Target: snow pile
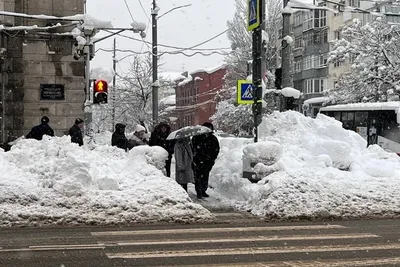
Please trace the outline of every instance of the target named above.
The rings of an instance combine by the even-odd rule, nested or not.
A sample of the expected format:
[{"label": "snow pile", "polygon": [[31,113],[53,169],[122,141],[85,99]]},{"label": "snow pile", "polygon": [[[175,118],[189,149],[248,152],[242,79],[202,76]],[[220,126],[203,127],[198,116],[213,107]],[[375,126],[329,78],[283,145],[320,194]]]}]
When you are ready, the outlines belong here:
[{"label": "snow pile", "polygon": [[281,90],[282,95],[286,97],[292,97],[296,99],[299,99],[301,95],[301,92],[298,90],[290,87],[286,87]]},{"label": "snow pile", "polygon": [[[256,215],[279,219],[300,218],[337,218],[394,217],[400,215],[400,159],[396,154],[386,152],[377,145],[366,148],[366,141],[353,131],[344,130],[340,122],[321,114],[315,119],[308,118],[299,113],[290,111],[282,113],[276,112],[264,119],[259,129],[261,143],[253,144],[251,139],[221,139],[221,154],[211,174],[210,183],[217,193],[233,200],[235,206],[240,209],[250,211]],[[252,172],[259,182],[253,184],[242,177],[242,164]]]},{"label": "snow pile", "polygon": [[96,146],[92,151],[70,143],[69,136],[60,138],[45,138],[40,142],[33,140],[22,140],[15,144],[10,152],[0,152],[0,225],[88,224],[119,224],[139,222],[164,221],[191,221],[209,219],[213,216],[201,206],[193,203],[187,194],[175,181],[164,176],[162,172],[167,153],[160,148],[145,147],[132,149],[130,154],[112,146]]}]

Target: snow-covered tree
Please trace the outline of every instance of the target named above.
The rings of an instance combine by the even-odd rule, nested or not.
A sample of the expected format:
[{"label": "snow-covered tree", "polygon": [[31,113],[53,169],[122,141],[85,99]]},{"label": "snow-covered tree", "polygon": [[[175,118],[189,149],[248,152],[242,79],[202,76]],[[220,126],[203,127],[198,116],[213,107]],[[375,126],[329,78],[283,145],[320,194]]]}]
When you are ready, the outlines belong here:
[{"label": "snow-covered tree", "polygon": [[334,49],[330,54],[329,63],[349,61],[351,65],[351,72],[343,74],[339,79],[335,88],[327,92],[329,99],[325,104],[333,104],[363,102],[377,102],[394,100],[398,100],[400,91],[400,42],[399,27],[388,24],[383,18],[379,17],[371,23],[364,25],[359,19],[355,19],[351,25],[345,27],[342,32],[342,39],[334,41]]},{"label": "snow-covered tree", "polygon": [[[228,37],[231,43],[232,51],[225,59],[228,69],[225,79],[225,84],[224,88],[220,93],[219,97],[221,101],[217,105],[217,113],[211,118],[217,127],[233,134],[251,134],[252,130],[252,109],[251,105],[236,105],[236,81],[247,77],[247,64],[252,58],[252,33],[247,30],[247,0],[235,0],[236,10],[234,17],[231,21],[228,21]],[[282,0],[266,0],[266,32],[269,38],[266,47],[266,69],[269,70],[275,68],[274,62],[276,62],[277,50],[276,44],[279,37],[278,32],[279,26],[281,22],[281,18]],[[267,73],[270,83],[275,82],[270,78],[274,76]]]},{"label": "snow-covered tree", "polygon": [[129,69],[128,74],[124,76],[118,75],[119,80],[119,84],[116,90],[116,99],[115,104],[116,122],[127,124],[127,129],[130,130],[138,123],[143,122],[150,125],[152,120],[152,61],[150,56],[145,56],[135,55],[133,61]]}]

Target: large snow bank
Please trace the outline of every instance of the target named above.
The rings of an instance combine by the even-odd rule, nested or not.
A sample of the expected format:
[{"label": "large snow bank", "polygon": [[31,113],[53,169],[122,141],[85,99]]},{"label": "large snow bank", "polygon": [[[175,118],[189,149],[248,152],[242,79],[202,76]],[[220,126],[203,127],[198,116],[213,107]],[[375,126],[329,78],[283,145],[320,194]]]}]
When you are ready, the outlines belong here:
[{"label": "large snow bank", "polygon": [[[290,111],[282,113],[276,112],[264,119],[259,130],[260,143],[253,144],[251,139],[221,139],[221,154],[211,174],[210,183],[217,193],[233,200],[233,205],[240,209],[250,211],[256,215],[279,219],[300,218],[333,218],[392,217],[400,215],[400,159],[396,154],[386,152],[377,145],[366,148],[366,141],[354,132],[343,129],[341,123],[320,113],[316,119],[308,118],[297,112]],[[242,177],[242,158],[253,161],[252,170],[258,174],[261,181],[253,184]]]},{"label": "large snow bank", "polygon": [[0,151],[0,226],[21,225],[63,224],[120,224],[138,222],[165,221],[182,221],[186,222],[211,218],[211,214],[201,206],[193,203],[187,194],[175,181],[164,176],[162,170],[167,154],[162,148],[142,147],[134,148],[128,154],[117,148],[106,145],[97,146],[92,150],[72,144],[67,136],[59,138],[45,138],[41,142],[34,140],[21,140],[15,144],[10,152]]}]

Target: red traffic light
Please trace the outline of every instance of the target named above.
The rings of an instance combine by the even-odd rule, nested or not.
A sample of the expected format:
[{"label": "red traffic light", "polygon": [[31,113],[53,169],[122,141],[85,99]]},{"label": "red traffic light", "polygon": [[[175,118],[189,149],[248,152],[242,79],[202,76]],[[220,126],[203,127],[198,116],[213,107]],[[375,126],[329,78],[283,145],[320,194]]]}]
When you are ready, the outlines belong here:
[{"label": "red traffic light", "polygon": [[108,91],[108,83],[106,81],[102,80],[99,80],[95,82],[94,91],[97,93],[105,92],[106,94]]}]

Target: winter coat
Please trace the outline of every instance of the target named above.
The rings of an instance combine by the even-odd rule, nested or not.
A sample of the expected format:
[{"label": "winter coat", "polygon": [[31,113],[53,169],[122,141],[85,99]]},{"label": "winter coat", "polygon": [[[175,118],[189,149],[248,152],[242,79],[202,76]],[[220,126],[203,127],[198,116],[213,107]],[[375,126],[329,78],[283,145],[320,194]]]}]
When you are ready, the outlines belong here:
[{"label": "winter coat", "polygon": [[202,135],[196,136],[192,138],[192,143],[194,151],[194,163],[199,166],[201,166],[210,170],[211,170],[218,156],[220,149],[219,142],[216,136],[211,133]]},{"label": "winter coat", "polygon": [[112,146],[115,146],[122,149],[126,151],[128,148],[128,140],[125,135],[125,125],[123,124],[118,123],[115,127],[115,131],[112,136]]},{"label": "winter coat", "polygon": [[191,148],[189,140],[185,140],[181,139],[176,142],[174,152],[175,152],[176,168],[176,180],[178,184],[181,184],[194,183],[194,175],[192,167],[193,161],[193,155],[192,148]]},{"label": "winter coat", "polygon": [[130,149],[137,146],[147,145],[148,143],[146,139],[141,139],[137,136],[134,134],[130,139],[128,142],[129,142],[129,149]]},{"label": "winter coat", "polygon": [[[149,143],[150,146],[159,146],[163,148],[169,153],[169,157],[171,158],[173,153],[174,153],[174,141],[172,140],[167,140],[167,138],[171,132],[171,129],[169,125],[165,123],[159,123],[161,124],[157,125],[153,132],[152,132]],[[162,127],[166,127],[167,130],[164,134],[161,130]]]},{"label": "winter coat", "polygon": [[26,137],[27,139],[31,139],[42,140],[44,135],[52,136],[52,137],[54,136],[54,132],[52,128],[46,123],[43,123],[39,125],[34,127],[33,127]]},{"label": "winter coat", "polygon": [[71,142],[74,143],[79,144],[79,146],[83,146],[83,137],[81,129],[78,125],[75,124],[75,125],[71,127],[69,131],[69,135],[71,136]]}]

